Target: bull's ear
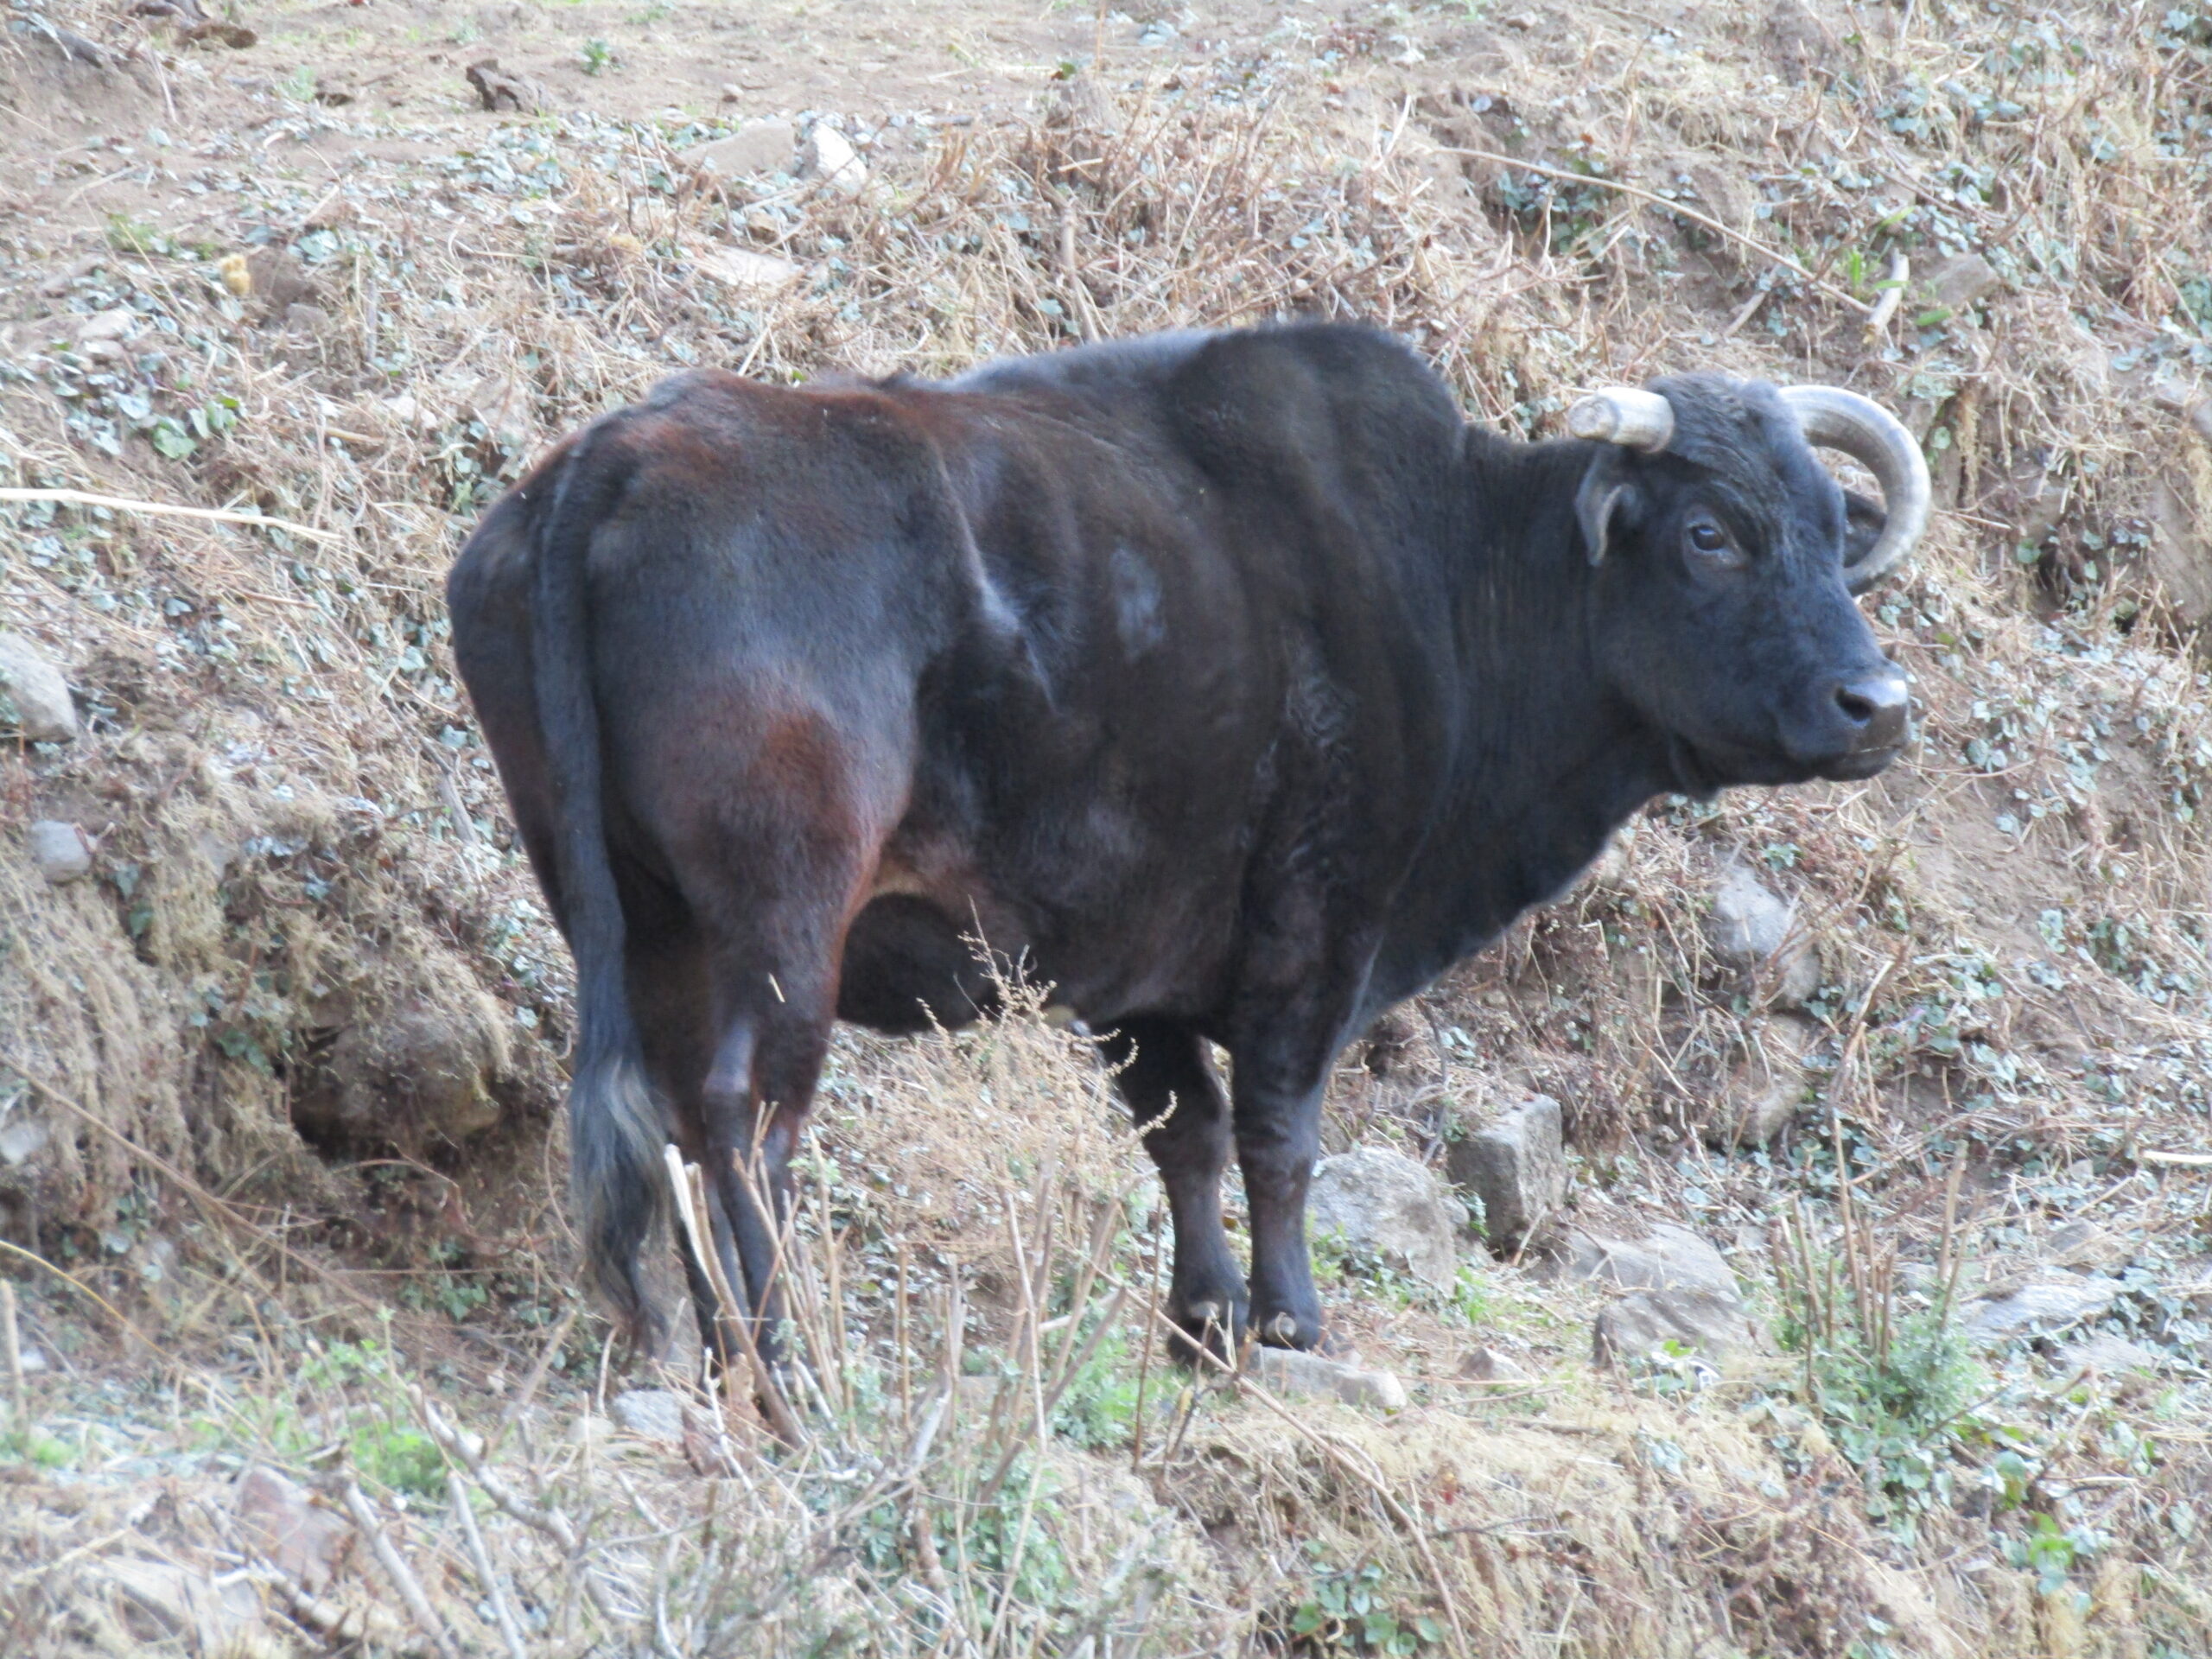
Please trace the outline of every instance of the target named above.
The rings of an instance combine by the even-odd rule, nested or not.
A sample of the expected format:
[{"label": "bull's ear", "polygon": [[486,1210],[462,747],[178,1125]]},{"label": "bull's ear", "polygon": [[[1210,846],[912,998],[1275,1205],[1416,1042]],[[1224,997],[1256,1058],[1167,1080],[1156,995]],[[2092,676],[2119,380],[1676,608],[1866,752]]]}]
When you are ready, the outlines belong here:
[{"label": "bull's ear", "polygon": [[1641,500],[1633,479],[1631,458],[1623,448],[1610,443],[1600,445],[1576,493],[1576,512],[1591,565],[1598,565],[1605,556],[1617,519],[1631,522]]},{"label": "bull's ear", "polygon": [[1881,504],[1857,492],[1844,490],[1847,520],[1844,535],[1843,562],[1847,573],[1866,556],[1885,526],[1886,517]]}]

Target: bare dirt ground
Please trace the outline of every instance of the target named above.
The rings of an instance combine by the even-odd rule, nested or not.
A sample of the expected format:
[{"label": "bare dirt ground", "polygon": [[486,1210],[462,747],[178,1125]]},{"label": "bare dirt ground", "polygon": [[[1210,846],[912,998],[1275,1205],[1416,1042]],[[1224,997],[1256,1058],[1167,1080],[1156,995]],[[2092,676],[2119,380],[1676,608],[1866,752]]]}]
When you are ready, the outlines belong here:
[{"label": "bare dirt ground", "polygon": [[[108,6],[12,3],[0,39],[0,1258],[17,1347],[0,1363],[0,1652],[1145,1653],[2141,1656],[2212,1652],[2212,1253],[2204,801],[2212,754],[2201,630],[2212,615],[2212,16],[2192,5],[1241,3],[1177,9],[966,4]],[[937,1044],[840,1043],[798,1236],[792,1445],[768,1440],[754,1409],[614,1353],[575,1290],[556,1114],[568,980],[448,659],[438,583],[473,518],[559,433],[694,362],[778,377],[952,368],[1090,337],[1297,314],[1370,317],[1415,342],[1478,420],[1546,435],[1580,388],[1688,366],[1853,385],[1899,410],[1925,442],[1944,508],[1915,569],[1866,602],[1923,705],[1920,748],[1876,785],[1656,804],[1580,890],[1379,1029],[1338,1080],[1329,1147],[1388,1150],[1446,1178],[1470,1133],[1539,1090],[1562,1107],[1569,1185],[1545,1246],[1500,1258],[1462,1229],[1455,1280],[1425,1283],[1386,1243],[1325,1243],[1328,1310],[1351,1355],[1316,1395],[1279,1373],[1230,1381],[1166,1370],[1147,1334],[1160,1217],[1090,1054],[1033,1019]],[[1732,868],[1793,908],[1782,950],[1747,967],[1713,912]],[[1698,1237],[1691,1303],[1617,1282],[1670,1223]],[[63,676],[73,735],[43,729],[24,647]],[[809,175],[830,132],[858,159]]]}]

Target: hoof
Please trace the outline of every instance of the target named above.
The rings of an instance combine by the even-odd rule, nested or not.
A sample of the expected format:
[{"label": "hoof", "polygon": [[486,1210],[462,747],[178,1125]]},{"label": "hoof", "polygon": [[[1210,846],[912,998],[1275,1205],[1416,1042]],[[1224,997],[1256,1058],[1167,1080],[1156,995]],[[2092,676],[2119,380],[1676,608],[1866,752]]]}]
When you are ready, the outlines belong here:
[{"label": "hoof", "polygon": [[1278,1308],[1255,1319],[1255,1332],[1262,1344],[1272,1348],[1312,1351],[1325,1351],[1328,1345],[1318,1309],[1311,1315],[1302,1315],[1288,1308]]}]

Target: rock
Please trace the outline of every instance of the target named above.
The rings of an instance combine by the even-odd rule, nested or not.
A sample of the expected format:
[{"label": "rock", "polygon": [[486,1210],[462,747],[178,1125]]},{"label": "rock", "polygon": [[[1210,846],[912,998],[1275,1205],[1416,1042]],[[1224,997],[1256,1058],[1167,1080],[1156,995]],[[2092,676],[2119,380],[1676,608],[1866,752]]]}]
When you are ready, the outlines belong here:
[{"label": "rock", "polygon": [[683,1400],[672,1391],[663,1389],[625,1390],[609,1402],[609,1412],[620,1428],[641,1438],[671,1444],[682,1444],[684,1436],[685,1415]]},{"label": "rock", "polygon": [[460,959],[442,951],[426,951],[415,958],[416,992],[397,1005],[375,998],[333,1001],[320,1015],[339,1032],[299,1088],[292,1106],[293,1122],[312,1137],[357,1142],[390,1142],[414,1151],[462,1142],[502,1121],[501,1084],[511,1076],[512,1013],[487,995]]},{"label": "rock", "polygon": [[786,286],[801,274],[801,267],[790,260],[744,249],[725,248],[709,251],[697,257],[696,265],[702,273],[742,294],[767,294]]},{"label": "rock", "polygon": [[74,741],[79,730],[77,715],[62,674],[41,647],[25,636],[0,631],[0,731],[15,732],[31,741],[64,743]]},{"label": "rock", "polygon": [[1255,1346],[1246,1363],[1246,1370],[1263,1386],[1274,1393],[1305,1397],[1333,1398],[1349,1405],[1394,1412],[1404,1409],[1409,1402],[1402,1382],[1389,1372],[1369,1370],[1319,1355],[1294,1350]]},{"label": "rock", "polygon": [[1767,54],[1783,77],[1793,84],[1802,83],[1815,68],[1832,59],[1835,48],[1833,37],[1812,15],[1802,0],[1777,0],[1769,16],[1764,39]]},{"label": "rock", "polygon": [[521,378],[497,373],[480,377],[464,395],[461,405],[468,417],[482,425],[492,441],[510,452],[519,453],[529,448],[536,437],[529,387]]},{"label": "rock", "polygon": [[800,145],[798,175],[803,179],[819,181],[842,195],[856,196],[866,185],[867,172],[857,151],[842,132],[820,122],[810,130]]},{"label": "rock", "polygon": [[23,1116],[11,1118],[0,1127],[0,1160],[11,1167],[21,1166],[46,1147],[52,1139],[50,1128],[41,1119]]},{"label": "rock", "polygon": [[1775,896],[1745,869],[1737,866],[1725,874],[1715,894],[1708,923],[1708,935],[1716,954],[1781,1007],[1800,1007],[1817,992],[1821,976],[1818,948],[1808,931],[1797,923],[1795,906]]},{"label": "rock", "polygon": [[2122,1287],[2117,1281],[2101,1276],[2055,1275],[1980,1300],[1969,1306],[1961,1318],[1961,1328],[1970,1338],[1986,1344],[1998,1344],[2036,1331],[2063,1327],[2102,1313],[2113,1305]]},{"label": "rock", "polygon": [[526,114],[540,112],[544,102],[539,87],[522,76],[500,67],[496,58],[487,58],[468,66],[464,74],[477,93],[481,108],[487,111],[508,111]]},{"label": "rock", "polygon": [[1819,1035],[1817,1028],[1798,1017],[1783,1014],[1767,1021],[1759,1033],[1758,1044],[1731,1073],[1718,1109],[1707,1120],[1703,1132],[1707,1143],[1717,1149],[1763,1146],[1773,1140],[1789,1122],[1807,1100],[1808,1089],[1806,1059]]},{"label": "rock", "polygon": [[1993,290],[2002,285],[2002,277],[1981,255],[1968,252],[1951,255],[1938,260],[1915,275],[1911,291],[1925,306],[1940,308],[1954,315],[1966,312]]},{"label": "rock", "polygon": [[1049,125],[1071,127],[1109,135],[1121,131],[1121,116],[1110,93],[1093,74],[1079,73],[1059,83],[1046,118]]},{"label": "rock", "polygon": [[1463,1379],[1501,1382],[1525,1382],[1530,1380],[1530,1374],[1524,1369],[1488,1346],[1477,1346],[1464,1355],[1456,1374]]},{"label": "rock", "polygon": [[139,317],[136,312],[127,308],[116,308],[89,315],[73,330],[79,346],[99,341],[117,341],[129,339],[138,331]]},{"label": "rock", "polygon": [[1332,1234],[1351,1249],[1404,1264],[1415,1277],[1438,1287],[1448,1287],[1457,1280],[1459,1207],[1429,1170],[1402,1154],[1378,1147],[1360,1147],[1319,1161],[1308,1195],[1309,1230],[1317,1234]]},{"label": "rock", "polygon": [[1734,1299],[1738,1294],[1734,1274],[1714,1248],[1689,1230],[1669,1224],[1657,1224],[1644,1240],[1630,1243],[1576,1230],[1568,1235],[1563,1272],[1571,1280],[1613,1284],[1626,1289],[1705,1291]]},{"label": "rock", "polygon": [[1449,1145],[1446,1155],[1447,1172],[1453,1183],[1476,1195],[1482,1203],[1485,1234],[1491,1249],[1502,1255],[1516,1251],[1543,1228],[1554,1224],[1565,1205],[1567,1172],[1562,1147],[1561,1109],[1556,1101],[1540,1095],[1510,1110],[1478,1132]]},{"label": "rock", "polygon": [[343,1516],[315,1506],[309,1492],[278,1472],[259,1466],[248,1469],[236,1488],[235,1504],[242,1530],[251,1548],[312,1593],[321,1594],[340,1573],[354,1543],[355,1530]]},{"label": "rock", "polygon": [[701,168],[722,178],[745,178],[793,170],[798,133],[789,121],[765,120],[748,124],[729,137],[703,144],[687,152],[687,158]]},{"label": "rock", "polygon": [[2133,1253],[2126,1243],[2088,1221],[2077,1220],[2056,1229],[2043,1242],[2042,1258],[2050,1266],[2082,1269],[2108,1268],[2123,1264]]},{"label": "rock", "polygon": [[280,318],[293,304],[313,303],[319,298],[314,279],[302,262],[288,250],[279,247],[260,247],[245,256],[244,275],[247,283],[246,291],[261,299],[269,315]]},{"label": "rock", "polygon": [[1648,1355],[1664,1343],[1673,1341],[1710,1357],[1756,1347],[1758,1338],[1740,1301],[1732,1294],[1698,1289],[1636,1290],[1609,1305],[1599,1314],[1593,1330],[1593,1356],[1599,1364],[1615,1364],[1626,1357]]},{"label": "rock", "polygon": [[319,340],[331,331],[334,321],[328,313],[320,307],[313,304],[296,302],[286,307],[283,321],[285,332]]},{"label": "rock", "polygon": [[45,819],[31,824],[28,838],[32,855],[46,881],[57,886],[74,881],[88,873],[92,865],[92,850],[81,830],[74,823]]},{"label": "rock", "polygon": [[2088,1370],[2108,1377],[2158,1372],[2168,1357],[2158,1351],[2111,1332],[2103,1332],[2063,1347],[2058,1357],[2061,1370],[2069,1373]]}]

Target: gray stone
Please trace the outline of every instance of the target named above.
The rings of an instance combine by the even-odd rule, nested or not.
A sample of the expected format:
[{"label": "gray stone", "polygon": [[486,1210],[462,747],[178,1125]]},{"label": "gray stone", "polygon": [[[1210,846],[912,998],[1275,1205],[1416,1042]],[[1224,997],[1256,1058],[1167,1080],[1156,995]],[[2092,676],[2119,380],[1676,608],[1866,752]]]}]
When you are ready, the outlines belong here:
[{"label": "gray stone", "polygon": [[798,134],[788,120],[764,120],[747,124],[732,135],[687,151],[688,159],[702,169],[723,178],[749,178],[772,173],[794,171]]},{"label": "gray stone", "polygon": [[242,1532],[252,1550],[314,1593],[321,1593],[340,1573],[352,1548],[356,1533],[348,1521],[333,1511],[317,1508],[309,1491],[276,1471],[258,1466],[248,1470],[237,1486],[235,1502]]},{"label": "gray stone", "polygon": [[683,1402],[674,1392],[662,1389],[628,1390],[615,1396],[609,1403],[609,1413],[620,1428],[640,1438],[678,1445],[683,1439],[685,1418]]},{"label": "gray stone", "polygon": [[1557,1101],[1540,1095],[1504,1113],[1480,1130],[1448,1145],[1446,1166],[1452,1181],[1480,1198],[1486,1237],[1492,1249],[1504,1255],[1517,1249],[1544,1228],[1556,1223],[1566,1199],[1567,1172],[1562,1147],[1561,1111]]},{"label": "gray stone", "polygon": [[2118,1281],[2101,1276],[2053,1275],[1974,1302],[1964,1313],[1961,1327],[1971,1339],[1993,1345],[2036,1331],[2060,1328],[2102,1313],[2115,1301],[2122,1288]]},{"label": "gray stone", "polygon": [[536,434],[530,385],[519,377],[494,373],[478,378],[463,394],[461,406],[467,416],[482,426],[493,442],[518,454],[531,448]]},{"label": "gray stone", "polygon": [[857,195],[867,183],[867,170],[857,151],[842,133],[825,124],[817,123],[809,132],[799,146],[799,177],[821,182],[839,194],[849,197]]},{"label": "gray stone", "polygon": [[1700,1289],[1637,1290],[1618,1299],[1600,1312],[1593,1331],[1593,1355],[1598,1364],[1616,1363],[1626,1357],[1648,1355],[1670,1340],[1710,1357],[1755,1348],[1758,1338],[1741,1303],[1732,1295]]},{"label": "gray stone", "polygon": [[1764,1022],[1755,1046],[1731,1072],[1717,1109],[1707,1118],[1704,1132],[1707,1143],[1719,1149],[1766,1145],[1787,1126],[1807,1100],[1809,1087],[1806,1059],[1819,1035],[1817,1029],[1798,1017],[1784,1014]]},{"label": "gray stone", "polygon": [[41,647],[22,635],[0,631],[0,731],[13,730],[32,741],[65,743],[75,740],[80,728],[63,675]]},{"label": "gray stone", "polygon": [[59,886],[78,880],[88,873],[92,865],[92,850],[81,830],[73,823],[44,819],[30,824],[28,838],[32,856],[45,880]]},{"label": "gray stone", "polygon": [[1402,1381],[1389,1372],[1370,1370],[1319,1355],[1292,1350],[1259,1346],[1252,1348],[1245,1369],[1264,1387],[1275,1393],[1298,1396],[1336,1399],[1348,1405],[1394,1412],[1404,1409],[1409,1402]]},{"label": "gray stone", "polygon": [[2058,1357],[2061,1369],[2069,1374],[2088,1369],[2107,1377],[2155,1373],[2162,1369],[2168,1357],[2158,1351],[2111,1332],[2102,1332],[2064,1347]]},{"label": "gray stone", "polygon": [[1351,1249],[1403,1264],[1415,1277],[1439,1287],[1449,1287],[1456,1280],[1459,1264],[1456,1235],[1463,1210],[1427,1168],[1402,1154],[1376,1147],[1359,1147],[1319,1161],[1313,1178],[1307,1208],[1310,1232],[1334,1236]]},{"label": "gray stone", "polygon": [[1631,1243],[1576,1230],[1568,1236],[1564,1272],[1569,1279],[1615,1285],[1625,1289],[1700,1290],[1733,1299],[1738,1294],[1734,1274],[1715,1249],[1691,1230],[1669,1224],[1654,1224],[1648,1237]]},{"label": "gray stone", "polygon": [[702,272],[742,294],[767,294],[786,285],[801,275],[801,267],[788,259],[746,249],[721,247],[699,255],[696,263]]},{"label": "gray stone", "polygon": [[2044,1262],[2051,1266],[2080,1269],[2109,1268],[2123,1264],[2133,1253],[2129,1244],[2088,1221],[2076,1220],[2056,1229],[2043,1241],[2041,1254]]},{"label": "gray stone", "polygon": [[1821,974],[1817,944],[1796,917],[1796,907],[1771,893],[1749,872],[1738,866],[1726,872],[1716,892],[1707,926],[1713,948],[1724,963],[1748,978],[1777,1006],[1799,1007],[1818,991]]},{"label": "gray stone", "polygon": [[1467,1380],[1497,1382],[1513,1382],[1530,1381],[1530,1373],[1508,1357],[1486,1346],[1476,1346],[1464,1356],[1458,1369],[1458,1376]]},{"label": "gray stone", "polygon": [[1912,292],[1926,304],[1955,315],[1966,311],[2002,284],[2002,278],[1989,262],[1978,254],[1967,252],[1951,255],[1934,262],[1913,277]]},{"label": "gray stone", "polygon": [[51,1141],[51,1130],[43,1120],[29,1117],[17,1117],[0,1126],[0,1161],[10,1166],[20,1166],[44,1148]]}]

